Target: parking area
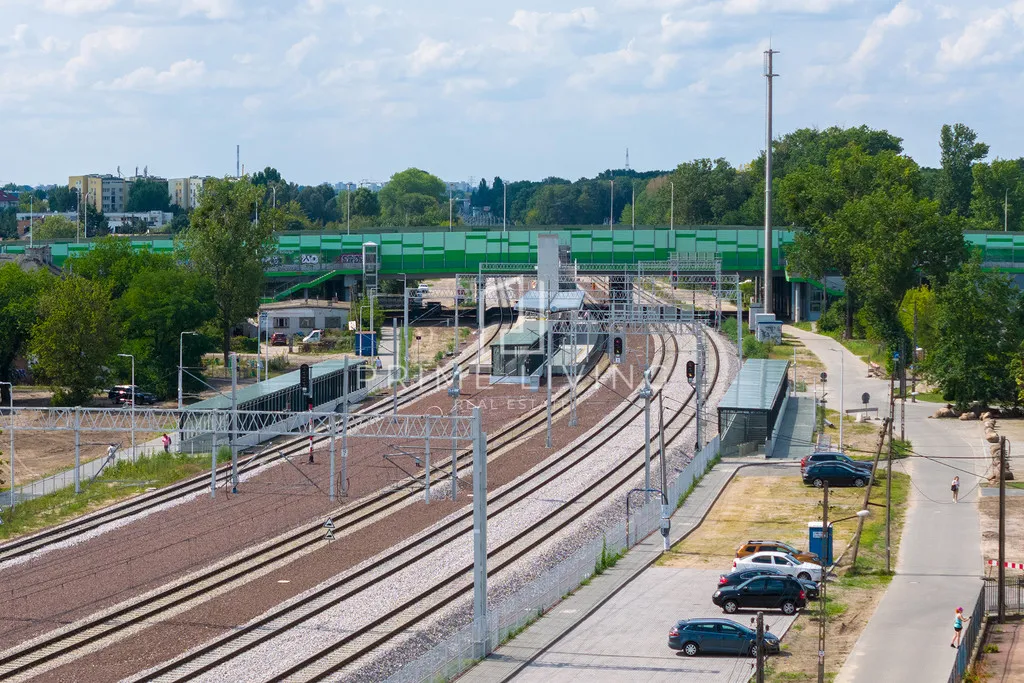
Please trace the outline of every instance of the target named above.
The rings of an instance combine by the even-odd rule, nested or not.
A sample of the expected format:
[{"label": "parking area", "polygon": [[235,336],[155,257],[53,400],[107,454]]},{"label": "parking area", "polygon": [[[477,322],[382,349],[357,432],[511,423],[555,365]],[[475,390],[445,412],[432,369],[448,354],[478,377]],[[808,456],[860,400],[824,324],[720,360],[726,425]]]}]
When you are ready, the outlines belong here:
[{"label": "parking area", "polygon": [[[721,571],[675,567],[651,567],[626,586],[566,636],[517,675],[516,681],[628,681],[675,682],[682,680],[704,683],[745,682],[753,673],[753,658],[713,655],[688,657],[667,648],[668,631],[678,619],[701,617],[726,617],[711,601],[720,575],[730,569],[727,563]],[[795,617],[786,617],[777,611],[765,611],[765,621],[771,632],[781,636],[794,621]],[[729,618],[748,626],[755,610],[743,610]]]}]

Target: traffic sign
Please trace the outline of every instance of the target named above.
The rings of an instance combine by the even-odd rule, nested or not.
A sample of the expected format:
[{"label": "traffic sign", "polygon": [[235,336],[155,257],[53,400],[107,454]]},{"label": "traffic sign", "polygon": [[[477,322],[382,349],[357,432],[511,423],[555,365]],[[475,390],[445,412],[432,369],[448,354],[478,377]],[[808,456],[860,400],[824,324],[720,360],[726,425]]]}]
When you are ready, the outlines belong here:
[{"label": "traffic sign", "polygon": [[328,542],[335,540],[335,535],[334,537],[333,529],[328,529],[328,530],[325,536],[325,540],[330,541]]},{"label": "traffic sign", "polygon": [[820,375],[820,379],[823,383],[827,381],[827,372],[821,372]]},{"label": "traffic sign", "polygon": [[870,399],[870,396],[868,392],[864,392],[861,397],[861,400],[865,405],[869,403]]},{"label": "traffic sign", "polygon": [[328,530],[333,530],[335,527],[331,518],[328,518],[326,522],[323,524],[323,528],[330,529]]},{"label": "traffic sign", "polygon": [[268,319],[268,313],[265,311],[261,311],[259,315],[260,322],[262,323],[266,323]]}]

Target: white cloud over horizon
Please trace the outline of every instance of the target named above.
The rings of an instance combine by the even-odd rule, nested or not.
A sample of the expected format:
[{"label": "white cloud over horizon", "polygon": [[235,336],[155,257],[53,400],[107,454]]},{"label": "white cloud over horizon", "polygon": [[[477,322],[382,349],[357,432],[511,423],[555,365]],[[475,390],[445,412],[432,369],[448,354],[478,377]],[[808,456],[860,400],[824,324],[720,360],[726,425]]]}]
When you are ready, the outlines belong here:
[{"label": "white cloud over horizon", "polygon": [[1024,157],[1024,133],[1016,123],[1024,79],[1024,0],[947,1],[938,5],[922,0],[600,0],[525,2],[510,6],[401,0],[377,4],[327,0],[3,0],[8,23],[0,31],[0,108],[10,143],[0,159],[0,182],[54,183],[71,174],[145,165],[166,176],[233,173],[236,143],[249,170],[271,165],[298,183],[382,178],[413,165],[453,180],[498,175],[509,178],[580,177],[621,165],[628,146],[633,167],[665,169],[695,157],[724,157],[737,164],[748,162],[763,148],[764,82],[761,55],[770,43],[776,50],[775,129],[780,135],[802,126],[867,125],[904,137],[906,151],[925,166],[938,164],[938,131],[943,122],[967,122],[1000,158]]}]

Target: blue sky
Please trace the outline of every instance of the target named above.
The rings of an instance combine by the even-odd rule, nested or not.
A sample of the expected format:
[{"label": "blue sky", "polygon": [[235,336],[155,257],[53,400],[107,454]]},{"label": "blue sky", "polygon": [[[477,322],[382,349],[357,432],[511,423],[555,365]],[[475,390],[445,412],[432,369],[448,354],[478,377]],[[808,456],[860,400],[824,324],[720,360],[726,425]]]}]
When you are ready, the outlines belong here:
[{"label": "blue sky", "polygon": [[770,36],[777,55],[775,131],[780,134],[799,127],[868,124],[904,137],[906,151],[924,165],[938,165],[938,127],[959,120],[973,127],[998,157],[1024,157],[1024,0],[946,0],[610,0],[606,2],[418,0],[0,0],[0,117],[4,134],[0,154],[0,182],[63,183],[70,173],[133,171],[136,166],[164,176],[233,174],[236,142],[248,171],[271,165],[296,182],[380,180],[413,165],[451,180],[486,177],[539,179],[549,175],[575,178],[622,165],[627,146],[634,169],[667,168],[691,158],[723,156],[737,164],[751,160],[764,145],[763,53]]}]

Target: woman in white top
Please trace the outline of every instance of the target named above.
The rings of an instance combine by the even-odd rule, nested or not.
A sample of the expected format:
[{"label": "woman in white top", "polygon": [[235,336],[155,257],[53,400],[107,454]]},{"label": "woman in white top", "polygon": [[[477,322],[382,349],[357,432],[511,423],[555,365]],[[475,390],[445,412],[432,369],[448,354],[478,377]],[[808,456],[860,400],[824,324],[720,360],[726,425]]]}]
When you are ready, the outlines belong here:
[{"label": "woman in white top", "polygon": [[958,494],[960,485],[958,476],[954,476],[951,485],[952,498],[954,503],[958,503]]}]

